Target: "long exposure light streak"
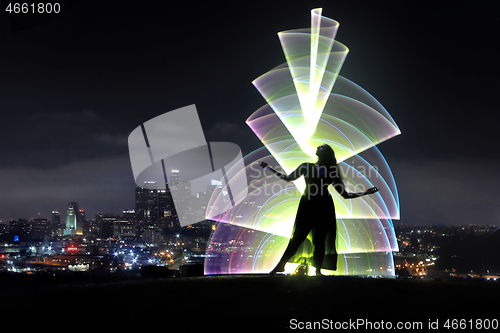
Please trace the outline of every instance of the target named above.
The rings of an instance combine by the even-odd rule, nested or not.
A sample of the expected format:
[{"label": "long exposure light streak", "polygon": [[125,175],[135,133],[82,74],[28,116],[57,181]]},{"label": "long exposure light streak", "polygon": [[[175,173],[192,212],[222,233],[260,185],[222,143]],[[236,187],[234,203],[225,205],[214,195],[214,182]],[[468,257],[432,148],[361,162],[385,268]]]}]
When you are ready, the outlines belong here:
[{"label": "long exposure light streak", "polygon": [[[327,257],[335,247],[339,255],[337,271],[324,270],[325,274],[354,275],[394,275],[393,251],[399,251],[391,219],[399,219],[399,198],[394,178],[388,164],[376,145],[399,134],[400,130],[388,112],[372,95],[355,83],[338,75],[348,52],[347,47],[335,40],[339,23],[322,15],[322,9],[312,9],[311,14],[311,27],[277,33],[287,62],[256,78],[253,83],[267,103],[248,117],[247,124],[265,146],[243,157],[245,169],[234,173],[234,177],[246,177],[248,186],[243,199],[233,206],[228,202],[226,187],[216,188],[207,207],[206,218],[220,222],[210,237],[205,266],[205,274],[267,273],[276,265],[287,245],[293,226],[298,203],[305,186],[303,177],[289,184],[260,168],[256,162],[264,161],[289,173],[303,162],[314,162],[317,146],[327,143],[334,149],[348,192],[359,192],[374,186],[380,189],[376,194],[346,201],[330,186],[329,190],[333,198],[337,214],[337,233],[327,235]],[[312,242],[310,234],[285,270],[292,271],[297,265],[308,261],[312,255]]]}]

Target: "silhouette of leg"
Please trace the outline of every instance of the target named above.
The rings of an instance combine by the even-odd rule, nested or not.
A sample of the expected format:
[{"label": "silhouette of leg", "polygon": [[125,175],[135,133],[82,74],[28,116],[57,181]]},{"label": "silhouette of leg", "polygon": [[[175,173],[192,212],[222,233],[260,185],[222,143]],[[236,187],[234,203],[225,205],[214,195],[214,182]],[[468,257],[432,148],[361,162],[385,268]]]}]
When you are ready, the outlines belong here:
[{"label": "silhouette of leg", "polygon": [[311,230],[312,226],[308,223],[306,219],[299,215],[297,215],[292,236],[286,249],[281,259],[277,265],[269,274],[273,274],[284,271],[284,266],[288,261],[296,252],[301,244],[307,236]]},{"label": "silhouette of leg", "polygon": [[324,225],[318,225],[313,228],[313,250],[314,264],[316,268],[316,275],[321,275],[321,269],[325,255],[326,246],[325,245],[326,237],[328,230],[328,226]]}]

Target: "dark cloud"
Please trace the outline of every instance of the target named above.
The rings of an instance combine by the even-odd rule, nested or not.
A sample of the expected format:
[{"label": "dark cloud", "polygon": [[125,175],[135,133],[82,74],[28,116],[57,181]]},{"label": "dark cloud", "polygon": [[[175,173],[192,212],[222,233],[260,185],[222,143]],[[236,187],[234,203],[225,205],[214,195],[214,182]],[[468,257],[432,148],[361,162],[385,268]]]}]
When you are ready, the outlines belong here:
[{"label": "dark cloud", "polygon": [[1,219],[37,217],[39,212],[44,217],[50,218],[51,210],[58,209],[64,216],[69,200],[79,202],[81,208],[87,212],[89,218],[93,218],[96,212],[112,212],[117,211],[121,213],[124,209],[133,208],[134,196],[134,184],[130,169],[130,162],[128,156],[123,156],[96,158],[78,161],[48,169],[42,169],[35,167],[0,168],[0,183],[3,189],[1,194],[2,202]]},{"label": "dark cloud", "polygon": [[126,137],[110,125],[108,121],[97,112],[92,110],[80,110],[73,112],[37,112],[25,116],[13,117],[8,121],[3,122],[0,126],[5,137],[2,143],[3,157],[0,161],[0,166],[9,167],[23,167],[54,168],[65,164],[90,158],[103,157],[127,153]]},{"label": "dark cloud", "polygon": [[500,182],[500,175],[496,172],[497,166],[497,161],[487,158],[476,161],[469,161],[458,158],[449,159],[427,158],[429,159],[395,160],[389,162],[396,180],[400,197],[401,211],[401,221],[407,224],[434,225],[443,224],[447,225],[462,224],[495,224],[500,216],[500,211],[497,204],[497,186]]}]

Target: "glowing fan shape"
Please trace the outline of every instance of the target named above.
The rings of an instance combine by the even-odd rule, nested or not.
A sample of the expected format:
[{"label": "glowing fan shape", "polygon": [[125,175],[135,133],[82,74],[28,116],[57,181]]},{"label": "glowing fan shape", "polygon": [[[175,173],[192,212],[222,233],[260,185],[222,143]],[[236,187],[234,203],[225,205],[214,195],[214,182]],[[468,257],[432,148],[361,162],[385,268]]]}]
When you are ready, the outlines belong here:
[{"label": "glowing fan shape", "polygon": [[[314,162],[316,147],[325,143],[332,146],[342,170],[347,189],[351,192],[360,192],[375,185],[381,190],[375,194],[351,200],[344,200],[330,187],[337,214],[337,237],[329,242],[330,249],[335,245],[340,257],[338,270],[330,274],[381,275],[394,275],[392,253],[398,249],[391,219],[399,219],[399,201],[396,185],[389,166],[375,145],[399,134],[400,130],[390,115],[377,100],[359,86],[338,74],[348,51],[345,46],[334,40],[338,25],[334,20],[321,16],[321,8],[311,11],[311,28],[281,32],[279,36],[287,62],[256,79],[253,83],[268,103],[249,117],[246,123],[266,146],[244,157],[245,175],[234,175],[247,178],[249,186],[244,196],[233,193],[239,203],[233,206],[228,199],[226,188],[219,188],[214,191],[207,208],[206,218],[221,222],[211,236],[207,252],[205,274],[269,272],[281,257],[291,234],[299,199],[306,185],[303,178],[287,184],[270,173],[264,173],[256,162],[265,161],[272,165],[279,165],[288,174],[303,162]],[[292,260],[297,264],[311,257],[311,241],[309,236]]]}]

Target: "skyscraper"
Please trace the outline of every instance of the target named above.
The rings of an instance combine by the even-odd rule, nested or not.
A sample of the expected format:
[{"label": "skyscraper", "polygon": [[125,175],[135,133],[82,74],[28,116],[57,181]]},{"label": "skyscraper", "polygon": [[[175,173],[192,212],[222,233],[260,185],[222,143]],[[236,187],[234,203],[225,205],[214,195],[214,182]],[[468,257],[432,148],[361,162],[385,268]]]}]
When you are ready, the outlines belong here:
[{"label": "skyscraper", "polygon": [[148,188],[136,186],[135,192],[136,206],[135,210],[137,220],[145,222],[149,221],[152,217],[157,217],[158,205],[157,195],[158,191],[156,189],[156,183],[152,181],[146,181]]},{"label": "skyscraper", "polygon": [[149,182],[148,180],[147,188],[136,186],[135,193],[136,205],[135,210],[135,214],[137,221],[141,222],[158,224],[159,221],[163,221],[168,224],[172,224],[177,219],[177,215],[170,190],[167,183],[165,190],[157,190],[154,182]]},{"label": "skyscraper", "polygon": [[52,223],[55,227],[59,227],[59,226],[61,222],[61,214],[57,211],[59,210],[53,210],[52,213]]},{"label": "skyscraper", "polygon": [[77,209],[77,222],[85,221],[86,220],[85,211],[83,209],[79,209],[78,211]]},{"label": "skyscraper", "polygon": [[[176,207],[177,218],[179,221],[180,225],[186,225],[191,224],[193,218],[192,209],[191,186],[191,182],[182,182],[180,171],[172,168],[169,180],[169,187],[171,192],[171,196]],[[183,214],[178,214],[181,212]]]},{"label": "skyscraper", "polygon": [[70,202],[68,207],[66,219],[66,227],[64,231],[64,235],[75,235],[76,233],[77,225],[78,205],[76,202]]}]

